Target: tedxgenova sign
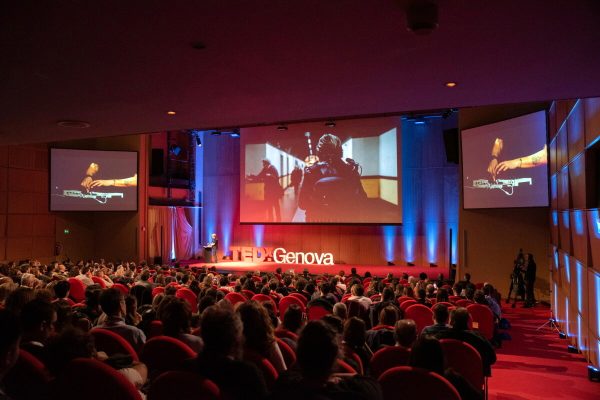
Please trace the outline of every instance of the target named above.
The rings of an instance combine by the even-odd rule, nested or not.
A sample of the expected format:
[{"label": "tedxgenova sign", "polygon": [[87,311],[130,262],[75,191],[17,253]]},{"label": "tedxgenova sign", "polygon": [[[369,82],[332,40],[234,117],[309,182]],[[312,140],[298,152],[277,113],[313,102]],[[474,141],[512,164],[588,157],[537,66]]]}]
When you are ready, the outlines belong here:
[{"label": "tedxgenova sign", "polygon": [[230,249],[233,261],[249,261],[254,262],[273,261],[282,264],[306,264],[329,265],[334,265],[333,253],[299,252],[289,252],[282,248],[255,247],[233,246]]}]

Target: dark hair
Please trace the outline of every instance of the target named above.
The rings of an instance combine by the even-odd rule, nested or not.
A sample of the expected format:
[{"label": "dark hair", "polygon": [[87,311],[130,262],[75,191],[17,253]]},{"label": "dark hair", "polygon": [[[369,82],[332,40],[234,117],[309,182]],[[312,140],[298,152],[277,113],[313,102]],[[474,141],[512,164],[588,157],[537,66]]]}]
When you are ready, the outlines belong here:
[{"label": "dark hair", "polygon": [[397,343],[405,347],[409,347],[413,344],[417,337],[417,330],[415,321],[411,319],[404,319],[397,321],[394,327],[394,337]]},{"label": "dark hair", "polygon": [[419,338],[412,347],[410,354],[409,362],[409,366],[421,368],[443,375],[444,371],[444,355],[442,347],[438,339],[430,336],[424,336]]},{"label": "dark hair", "polygon": [[0,359],[4,360],[12,346],[16,344],[21,335],[21,328],[17,317],[12,312],[0,309],[0,325],[3,329],[0,329]]},{"label": "dark hair", "polygon": [[59,299],[65,298],[69,292],[70,290],[70,283],[66,280],[60,280],[54,285],[54,289],[55,297]]},{"label": "dark hair", "polygon": [[93,338],[90,334],[75,328],[66,328],[64,331],[50,339],[48,344],[45,348],[47,359],[44,363],[53,376],[57,376],[71,360],[78,358],[92,358],[95,353]]},{"label": "dark hair", "polygon": [[341,140],[337,136],[330,134],[323,134],[319,140],[316,147],[317,154],[322,161],[330,161],[334,159],[340,159],[343,154],[343,150]]},{"label": "dark hair", "polygon": [[385,306],[381,311],[379,315],[379,323],[383,325],[393,326],[396,322],[398,319],[398,311],[396,307],[392,306]]},{"label": "dark hair", "polygon": [[181,299],[175,298],[166,305],[161,311],[160,319],[163,324],[163,331],[165,335],[175,337],[182,333],[188,333],[190,328],[191,314],[191,310],[189,305],[185,300]]},{"label": "dark hair", "polygon": [[427,280],[428,278],[427,274],[425,272],[421,272],[419,275],[419,279],[422,280]]},{"label": "dark hair", "polygon": [[12,312],[16,315],[20,315],[21,311],[25,304],[34,299],[36,295],[34,290],[30,288],[26,287],[19,287],[9,294],[6,299],[4,308]]},{"label": "dark hair", "polygon": [[449,312],[448,307],[444,304],[437,304],[432,307],[433,315],[434,319],[436,323],[444,323],[444,324],[448,322]]},{"label": "dark hair", "polygon": [[287,309],[283,317],[283,327],[288,330],[295,333],[299,330],[302,325],[302,311],[300,307],[296,304],[291,304]]},{"label": "dark hair", "polygon": [[24,305],[21,314],[21,322],[24,332],[38,328],[43,323],[51,323],[54,315],[55,311],[51,304],[45,301],[39,299],[35,299]]},{"label": "dark hair", "polygon": [[476,290],[473,298],[475,303],[486,305],[488,305],[488,303],[485,297],[485,295],[483,291],[481,290]]},{"label": "dark hair", "polygon": [[99,285],[95,284],[93,285],[87,286],[85,290],[85,294],[86,304],[88,308],[97,308],[100,303],[100,297],[102,293],[102,289]]},{"label": "dark hair", "polygon": [[439,302],[447,302],[449,301],[449,297],[448,292],[445,288],[439,288],[436,297],[436,301]]},{"label": "dark hair", "polygon": [[99,298],[101,308],[104,313],[110,316],[117,314],[120,310],[120,303],[124,298],[123,294],[119,289],[115,288],[110,288],[103,291]]},{"label": "dark hair", "polygon": [[297,353],[297,361],[304,377],[323,379],[327,379],[331,373],[334,364],[338,356],[339,349],[335,332],[324,321],[310,321],[301,332],[298,342]]},{"label": "dark hair", "polygon": [[451,324],[453,329],[462,330],[468,330],[468,324],[469,314],[466,308],[462,307],[459,307],[452,311],[451,316]]},{"label": "dark hair", "polygon": [[393,301],[395,296],[392,288],[387,286],[383,289],[382,294],[382,301]]},{"label": "dark hair", "polygon": [[148,281],[148,280],[150,276],[150,275],[149,271],[145,271],[140,275],[140,279],[143,281]]},{"label": "dark hair", "polygon": [[273,328],[267,310],[259,303],[255,301],[248,301],[238,306],[237,313],[239,314],[244,326],[243,330],[245,341],[245,346],[250,349],[256,351],[266,357],[272,345],[275,340],[273,332]]},{"label": "dark hair", "polygon": [[214,355],[231,355],[237,351],[240,344],[243,326],[240,318],[238,314],[227,308],[216,306],[210,306],[202,313],[200,327],[201,336],[204,342],[204,348],[203,353]]},{"label": "dark hair", "polygon": [[365,322],[361,319],[357,317],[352,317],[345,321],[344,325],[343,336],[344,341],[349,345],[354,348],[364,346],[366,339],[366,327]]},{"label": "dark hair", "polygon": [[330,314],[329,315],[322,316],[321,321],[327,324],[332,330],[338,334],[342,334],[344,329],[344,323],[342,319],[337,316]]}]

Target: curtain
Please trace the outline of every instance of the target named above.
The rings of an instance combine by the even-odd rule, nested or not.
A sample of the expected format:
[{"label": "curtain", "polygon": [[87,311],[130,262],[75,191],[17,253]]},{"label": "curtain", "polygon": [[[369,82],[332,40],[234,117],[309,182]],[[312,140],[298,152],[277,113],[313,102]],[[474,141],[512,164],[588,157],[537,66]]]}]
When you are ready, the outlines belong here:
[{"label": "curtain", "polygon": [[192,258],[194,250],[193,228],[188,220],[184,207],[164,207],[157,206],[148,208],[148,237],[149,241],[148,252],[150,258],[158,257],[162,257],[163,262],[167,262],[172,259],[181,260],[186,260]]},{"label": "curtain", "polygon": [[192,258],[194,250],[193,235],[193,229],[186,216],[185,208],[181,207],[175,207],[172,219],[173,223],[174,223],[176,259],[181,260],[187,260]]}]

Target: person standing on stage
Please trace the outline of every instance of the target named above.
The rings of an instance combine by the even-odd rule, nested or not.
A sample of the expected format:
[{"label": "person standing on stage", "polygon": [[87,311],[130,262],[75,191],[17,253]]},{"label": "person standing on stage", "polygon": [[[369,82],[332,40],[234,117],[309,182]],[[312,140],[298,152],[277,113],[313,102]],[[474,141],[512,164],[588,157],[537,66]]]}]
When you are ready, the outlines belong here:
[{"label": "person standing on stage", "polygon": [[272,222],[279,222],[281,219],[280,200],[283,196],[283,189],[280,184],[279,179],[279,174],[277,170],[268,159],[262,159],[263,168],[255,178],[264,183],[264,201],[267,214],[267,221]]},{"label": "person standing on stage", "polygon": [[534,290],[534,286],[536,278],[536,271],[537,267],[532,254],[526,252],[524,260],[525,273],[526,295],[526,300],[525,307],[533,307],[535,304]]},{"label": "person standing on stage", "polygon": [[210,246],[211,248],[211,262],[217,263],[218,261],[217,250],[218,252],[218,241],[216,233],[212,233],[211,238]]}]

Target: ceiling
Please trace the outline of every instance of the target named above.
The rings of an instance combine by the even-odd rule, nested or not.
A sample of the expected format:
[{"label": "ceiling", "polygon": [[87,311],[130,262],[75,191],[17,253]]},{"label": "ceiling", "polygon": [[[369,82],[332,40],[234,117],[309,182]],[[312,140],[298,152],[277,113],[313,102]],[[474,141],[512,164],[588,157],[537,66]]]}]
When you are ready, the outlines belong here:
[{"label": "ceiling", "polygon": [[[35,1],[3,2],[0,17],[0,144],[44,142],[54,140],[139,133],[188,128],[215,128],[444,108],[522,102],[600,95],[600,2],[591,0],[520,1],[439,0],[439,28],[429,36],[418,36],[408,31],[400,0],[324,0],[246,1],[242,0],[164,1]],[[86,129],[61,128],[55,124],[60,120],[84,120],[92,125]],[[443,83],[456,80],[459,86],[449,89]],[[202,41],[206,48],[197,50],[191,44]],[[173,117],[165,113],[170,110],[177,111]]]}]

